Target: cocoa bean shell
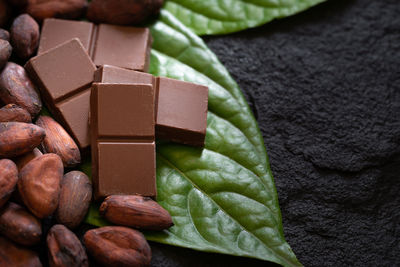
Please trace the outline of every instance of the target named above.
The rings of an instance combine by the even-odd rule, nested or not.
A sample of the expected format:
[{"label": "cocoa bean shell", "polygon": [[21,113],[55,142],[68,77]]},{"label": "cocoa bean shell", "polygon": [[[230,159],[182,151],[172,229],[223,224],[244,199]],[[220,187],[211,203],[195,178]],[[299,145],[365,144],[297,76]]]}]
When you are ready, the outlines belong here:
[{"label": "cocoa bean shell", "polygon": [[0,109],[0,122],[21,122],[30,123],[31,121],[31,117],[28,111],[25,110],[25,109],[14,104],[8,104]]},{"label": "cocoa bean shell", "polygon": [[50,267],[68,267],[72,266],[77,267],[85,267],[89,266],[87,257],[86,252],[84,248],[79,240],[75,235],[75,234],[62,225],[54,225],[49,231],[47,237],[48,254],[49,262]]},{"label": "cocoa bean shell", "polygon": [[5,238],[0,236],[0,266],[25,267],[43,267],[38,256],[35,252],[21,246],[17,245]]},{"label": "cocoa bean shell", "polygon": [[100,206],[100,214],[106,218],[109,221],[115,224],[120,225],[149,230],[162,230],[173,226],[172,218],[169,213],[156,202],[150,198],[137,195],[113,195],[106,198]]},{"label": "cocoa bean shell", "polygon": [[12,47],[8,41],[6,40],[0,39],[0,71],[6,65],[12,53]]},{"label": "cocoa bean shell", "polygon": [[8,31],[4,29],[1,29],[0,27],[0,39],[8,41],[10,41],[10,35]]},{"label": "cocoa bean shell", "polygon": [[40,127],[33,124],[24,123],[20,122],[0,122],[0,157],[6,158],[10,158],[25,154],[31,151],[41,143],[45,136],[45,131]]},{"label": "cocoa bean shell", "polygon": [[98,23],[106,23],[124,25],[138,24],[146,20],[150,15],[158,14],[161,7],[163,3],[163,0],[136,1],[128,0],[121,0],[117,1],[113,0],[92,0],[89,5],[87,13],[87,18],[91,21]]},{"label": "cocoa bean shell", "polygon": [[15,190],[18,179],[18,171],[16,165],[10,160],[6,159],[2,159],[1,161],[0,159],[0,207],[2,207],[9,199],[14,191]]},{"label": "cocoa bean shell", "polygon": [[21,245],[31,246],[32,245],[37,244],[40,240],[42,232],[41,229],[41,222],[24,208],[17,204],[10,202],[0,211],[0,233],[15,242]]},{"label": "cocoa bean shell", "polygon": [[32,118],[36,116],[40,111],[42,107],[42,103],[38,93],[34,85],[28,76],[24,68],[12,62],[8,62],[0,74],[0,100],[5,104],[16,104],[21,107],[25,109],[31,114]]},{"label": "cocoa bean shell", "polygon": [[15,18],[11,27],[10,31],[11,35],[10,36],[13,47],[17,56],[23,59],[27,59],[28,58],[35,53],[39,43],[39,25],[30,15],[26,14],[22,14]]},{"label": "cocoa bean shell", "polygon": [[57,209],[59,198],[60,184],[63,174],[63,165],[59,156],[55,154],[45,154],[32,160],[22,168],[19,174],[18,187],[19,192],[22,199],[27,208],[38,218],[44,218],[52,214]]},{"label": "cocoa bean shell", "polygon": [[87,231],[84,236],[84,243],[88,251],[93,257],[95,259],[106,266],[149,266],[151,259],[151,252],[150,247],[147,242],[142,233],[136,230],[125,227],[117,226],[108,226]]},{"label": "cocoa bean shell", "polygon": [[83,220],[89,208],[90,203],[92,198],[92,185],[90,181],[88,176],[82,172],[78,171],[72,171],[66,174],[65,174],[62,180],[58,208],[56,212],[56,217],[58,222],[66,226],[71,229],[76,228]]},{"label": "cocoa bean shell", "polygon": [[55,17],[57,18],[74,19],[80,18],[84,13],[86,9],[87,5],[87,0],[40,0],[42,1],[34,0],[27,0],[26,12],[39,21],[45,20],[43,19],[47,18]]},{"label": "cocoa bean shell", "polygon": [[60,156],[62,160],[65,167],[73,167],[81,162],[81,155],[78,147],[75,142],[72,138],[61,125],[49,116],[39,116],[36,122],[36,124],[44,129],[46,133],[46,135],[42,143],[42,149],[44,153],[54,153]]},{"label": "cocoa bean shell", "polygon": [[17,166],[18,170],[20,170],[28,163],[35,158],[39,157],[40,156],[44,154],[37,148],[34,149],[34,150],[18,157],[14,158],[13,160]]}]

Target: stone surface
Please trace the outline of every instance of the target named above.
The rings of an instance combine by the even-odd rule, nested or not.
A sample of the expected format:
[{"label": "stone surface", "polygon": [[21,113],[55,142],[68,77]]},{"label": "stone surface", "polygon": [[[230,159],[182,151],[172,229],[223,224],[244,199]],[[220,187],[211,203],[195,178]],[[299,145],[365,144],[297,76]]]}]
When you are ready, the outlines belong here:
[{"label": "stone surface", "polygon": [[302,14],[251,30],[223,37],[207,37],[207,43],[229,70],[244,92],[259,122],[269,156],[278,191],[286,237],[300,261],[306,266],[400,266],[399,252],[400,248],[400,187],[399,183],[400,163],[400,20],[399,16],[400,6],[396,0],[329,1]]}]

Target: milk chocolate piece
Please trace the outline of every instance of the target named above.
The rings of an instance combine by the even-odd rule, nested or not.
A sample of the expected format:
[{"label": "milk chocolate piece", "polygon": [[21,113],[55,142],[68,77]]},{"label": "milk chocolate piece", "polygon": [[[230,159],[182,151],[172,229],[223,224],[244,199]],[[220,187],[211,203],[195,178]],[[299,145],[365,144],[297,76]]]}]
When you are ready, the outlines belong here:
[{"label": "milk chocolate piece", "polygon": [[83,149],[87,148],[90,144],[88,125],[88,119],[90,99],[90,89],[96,67],[91,60],[80,41],[75,38],[31,59],[25,66],[31,77],[36,83],[40,89],[46,101],[48,107],[57,119],[74,138],[80,148]]},{"label": "milk chocolate piece", "polygon": [[152,74],[121,68],[117,67],[108,65],[104,65],[97,69],[95,73],[94,82],[101,83],[111,83],[146,84],[151,84],[151,85],[155,83],[155,78]]},{"label": "milk chocolate piece", "polygon": [[207,123],[208,95],[208,87],[192,83],[167,78],[161,77],[157,77],[158,95],[158,106],[156,120],[156,134],[157,138],[163,139],[185,144],[196,146],[204,146]]},{"label": "milk chocolate piece", "polygon": [[96,25],[88,22],[64,20],[60,19],[46,19],[43,26],[39,48],[39,54],[44,52],[53,47],[67,41],[72,38],[79,38],[97,66],[108,64],[124,68],[142,71],[147,71],[149,63],[149,56],[152,40],[150,32],[148,28],[141,28],[111,25],[107,24]]},{"label": "milk chocolate piece", "polygon": [[155,142],[154,97],[153,86],[144,84],[103,84],[95,83],[92,88],[91,99],[91,114],[92,166],[92,178],[94,183],[95,195],[97,199],[112,195],[126,195],[139,194],[145,196],[156,197],[155,160]]},{"label": "milk chocolate piece", "polygon": [[89,22],[81,21],[76,21],[59,19],[49,18],[50,19],[45,19],[42,28],[39,48],[38,50],[38,54],[41,54],[69,40],[74,38],[78,38],[88,53],[90,47],[93,31],[94,33],[94,24]]},{"label": "milk chocolate piece", "polygon": [[98,66],[107,64],[130,69],[144,71],[148,71],[150,51],[152,41],[149,28],[140,28],[120,26],[104,24],[100,24],[98,27],[97,38],[94,45],[94,49],[92,53],[93,62]]}]

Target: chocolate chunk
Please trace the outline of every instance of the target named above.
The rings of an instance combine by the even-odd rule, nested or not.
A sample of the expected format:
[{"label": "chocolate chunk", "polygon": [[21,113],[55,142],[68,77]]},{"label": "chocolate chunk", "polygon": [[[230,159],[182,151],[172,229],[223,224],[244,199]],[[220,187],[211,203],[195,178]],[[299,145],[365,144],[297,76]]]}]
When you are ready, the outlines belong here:
[{"label": "chocolate chunk", "polygon": [[158,95],[158,105],[156,121],[156,134],[157,138],[163,139],[185,144],[196,146],[204,146],[207,123],[208,93],[208,87],[196,84],[162,77],[157,77]]},{"label": "chocolate chunk", "polygon": [[154,93],[152,85],[138,84],[96,84],[92,87],[91,102],[91,123],[92,157],[92,175],[96,198],[101,198],[111,195],[125,195],[139,194],[145,196],[155,197],[156,193],[155,166],[155,136]]},{"label": "chocolate chunk", "polygon": [[88,125],[88,120],[90,96],[90,88],[96,68],[79,40],[75,38],[31,59],[26,65],[26,69],[39,87],[44,97],[49,108],[53,114],[73,137],[81,149],[87,148],[90,144]]},{"label": "chocolate chunk", "polygon": [[130,70],[113,66],[108,65],[104,65],[99,68],[95,73],[94,82],[103,83],[114,83],[145,84],[149,84],[153,85],[155,82],[155,78],[152,74],[136,71]]},{"label": "chocolate chunk", "polygon": [[149,57],[152,40],[150,32],[148,28],[142,28],[119,26],[104,24],[96,25],[91,23],[56,19],[46,19],[44,22],[39,48],[39,54],[44,52],[53,47],[67,41],[72,38],[76,38],[80,39],[82,43],[91,56],[94,62],[97,66],[106,65],[106,64],[141,71],[147,71],[149,64]]},{"label": "chocolate chunk", "polygon": [[57,19],[50,18],[43,21],[40,43],[38,51],[38,54],[41,54],[71,39],[76,38],[80,40],[82,44],[85,48],[88,53],[89,49],[93,32],[94,32],[94,24],[88,22],[82,21],[77,21]]}]

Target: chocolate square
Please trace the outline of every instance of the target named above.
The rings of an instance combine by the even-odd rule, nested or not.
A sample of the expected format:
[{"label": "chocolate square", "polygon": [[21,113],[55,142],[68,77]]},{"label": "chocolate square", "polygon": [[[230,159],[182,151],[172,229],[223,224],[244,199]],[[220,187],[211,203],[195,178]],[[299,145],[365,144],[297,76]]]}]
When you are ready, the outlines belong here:
[{"label": "chocolate square", "polygon": [[140,137],[149,137],[154,138],[155,125],[154,114],[154,95],[152,85],[137,85],[133,86],[128,84],[108,84],[110,85],[103,84],[98,91],[97,98],[98,133],[99,137],[116,136],[125,136],[137,138]]},{"label": "chocolate square", "polygon": [[156,197],[155,158],[155,142],[145,143],[124,142],[120,143],[112,142],[98,142],[98,149],[98,163],[98,187],[96,191],[98,197],[105,197],[109,195],[122,194],[138,194],[152,197]]},{"label": "chocolate square", "polygon": [[208,95],[208,87],[196,84],[162,77],[157,77],[158,91],[158,107],[156,119],[156,134],[158,138],[196,146],[203,146],[205,138],[207,123]]},{"label": "chocolate square", "polygon": [[87,52],[89,52],[92,36],[94,32],[95,26],[93,23],[82,21],[65,20],[61,19],[49,18],[44,20],[41,32],[39,48],[38,49],[38,54],[41,54],[57,46],[74,38],[78,38],[81,42]]},{"label": "chocolate square", "polygon": [[140,28],[103,24],[99,24],[97,32],[97,38],[95,42],[95,47],[93,53],[93,61],[97,66],[104,65],[112,65],[133,70],[146,71],[148,70],[149,62],[149,56],[152,40],[150,32],[148,28]]}]

